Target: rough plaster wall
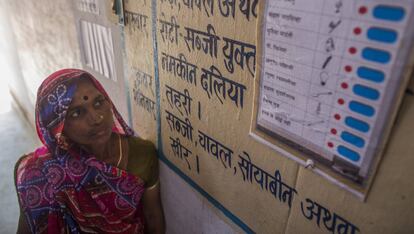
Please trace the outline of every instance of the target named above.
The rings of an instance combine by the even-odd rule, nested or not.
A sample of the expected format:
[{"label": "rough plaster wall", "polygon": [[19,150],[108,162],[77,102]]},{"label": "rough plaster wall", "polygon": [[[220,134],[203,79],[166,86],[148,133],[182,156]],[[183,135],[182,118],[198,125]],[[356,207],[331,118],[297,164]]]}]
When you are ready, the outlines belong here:
[{"label": "rough plaster wall", "polygon": [[[37,1],[12,0],[2,3],[1,8],[10,14],[4,15],[5,22],[10,24],[6,31],[7,35],[7,52],[12,56],[9,62],[12,67],[11,84],[18,99],[34,125],[34,106],[36,91],[42,80],[50,73],[60,68],[67,67],[81,67],[80,54],[75,25],[75,18],[70,0],[43,0]],[[232,228],[213,212],[207,200],[201,196],[169,169],[161,165],[161,173],[163,192],[163,200],[167,224],[167,233],[186,233],[203,231],[207,233],[232,233]],[[125,93],[120,93],[121,97]]]},{"label": "rough plaster wall", "polygon": [[[0,63],[3,75],[2,78],[2,82],[7,82],[10,90],[14,97],[19,98],[19,103],[24,111],[25,116],[31,120],[33,127],[34,125],[34,117],[32,116],[29,118],[28,113],[33,113],[34,109],[27,94],[27,87],[22,77],[22,73],[20,67],[14,35],[13,30],[10,24],[10,18],[8,6],[4,2],[0,2],[0,39],[2,43],[0,45]],[[6,85],[6,83],[2,83],[2,85]]]},{"label": "rough plaster wall", "polygon": [[[396,231],[397,226],[402,233],[413,228],[409,212],[412,208],[412,186],[410,180],[409,165],[412,165],[412,148],[409,141],[413,135],[411,119],[414,115],[412,109],[413,105],[412,96],[407,98],[400,116],[400,123],[394,127],[391,141],[372,189],[371,194],[365,203],[357,200],[318,176],[300,167],[297,183],[291,183],[301,194],[301,198],[309,197],[326,206],[333,211],[348,218],[364,232],[376,232],[383,230],[390,232]],[[16,34],[16,42],[20,55],[22,69],[25,80],[39,84],[46,74],[61,67],[72,66],[80,66],[78,48],[73,18],[70,1],[48,1],[44,0],[33,2],[19,0],[11,3],[14,30]],[[220,233],[238,232],[229,219],[223,217],[218,209],[212,207],[209,202],[168,168],[161,164],[162,195],[165,208],[169,233],[189,233],[193,232]],[[300,212],[300,201],[295,200],[289,218],[286,231],[290,233],[317,233],[326,231],[312,222],[305,219]],[[257,209],[247,210],[242,207],[237,208],[239,212],[251,212],[255,222],[283,222],[284,219],[277,219],[273,216],[267,216],[281,211],[275,209],[272,213],[262,214],[257,213],[265,204],[260,198],[263,193],[259,190],[254,190],[253,196],[257,197]],[[272,161],[282,158],[266,148],[266,154],[261,155]],[[289,167],[282,173],[289,174],[289,178],[295,178],[296,172]],[[259,147],[248,147],[255,155]],[[314,183],[319,186],[308,186]],[[231,130],[238,126],[230,126]],[[247,121],[243,126],[248,126]],[[31,90],[35,89],[33,84]],[[253,199],[244,199],[250,201]]]},{"label": "rough plaster wall", "polygon": [[[173,199],[164,199],[167,214],[167,223],[174,223],[169,227],[173,233],[191,233],[194,229],[198,232],[208,232],[205,226],[220,227],[219,223],[212,222],[205,217],[212,212],[229,226],[235,225],[231,219],[235,216],[255,231],[281,233],[285,227],[289,208],[287,204],[278,200],[273,196],[254,184],[244,183],[240,170],[236,173],[238,156],[246,151],[251,155],[252,161],[269,173],[273,174],[277,168],[287,185],[293,185],[296,178],[297,165],[254,141],[248,136],[253,93],[253,76],[241,68],[236,66],[234,74],[225,69],[223,51],[225,47],[224,37],[250,44],[254,44],[256,21],[254,17],[249,20],[237,10],[237,17],[223,17],[215,0],[214,16],[207,17],[204,8],[200,11],[194,7],[194,11],[184,8],[181,1],[176,1],[178,5],[167,1],[158,1],[156,7],[152,6],[155,12],[148,11],[150,1],[133,1],[135,5],[127,4],[126,10],[149,17],[144,31],[151,31],[156,23],[156,37],[150,42],[158,45],[158,51],[154,53],[158,61],[160,108],[159,122],[161,142],[158,149],[160,153],[164,153],[168,165],[172,164],[202,190],[209,196],[210,201],[205,198],[200,199],[201,202],[192,202],[195,190],[188,185],[188,181],[184,182],[185,186],[178,186],[183,182],[181,179],[173,180],[161,174],[161,183],[167,183],[162,192],[169,198],[169,194],[181,194]],[[243,109],[240,105],[235,105],[228,97],[221,102],[213,93],[210,97],[207,91],[206,83],[201,83],[202,69],[209,69],[212,65],[216,66],[226,78],[246,86]],[[218,43],[218,57],[198,51],[190,50],[183,38],[186,34],[186,28],[205,31],[211,23],[215,32],[220,39]],[[171,138],[176,139],[181,136],[171,128],[167,119],[166,110],[183,119],[188,118],[194,128],[193,139],[181,139],[182,144],[193,152],[187,161],[173,153],[171,149]],[[234,150],[232,167],[224,166],[223,161],[197,147],[197,130],[200,130]],[[189,83],[167,71],[163,54],[175,57],[183,55],[188,63],[197,65],[196,77],[198,84]],[[193,99],[191,108],[193,112],[188,115],[180,113],[167,99],[168,86],[181,92],[187,90]],[[150,48],[151,44],[141,39],[139,29],[126,34],[126,50],[134,60],[141,60],[146,50],[142,49],[134,53],[134,48]],[[161,21],[172,21],[173,16],[179,26],[179,38],[177,42],[164,35]],[[150,129],[150,119],[134,115],[136,125],[141,129]],[[217,232],[239,231],[239,228],[232,229],[218,229]],[[125,27],[126,32],[138,26],[130,24]],[[135,105],[138,112],[145,113],[145,109]],[[148,69],[143,64],[135,63],[141,69]],[[231,218],[221,215],[229,211]],[[192,207],[193,213],[187,213],[188,207]],[[174,186],[185,189],[175,191]],[[220,208],[213,208],[211,201]],[[199,160],[199,173],[196,169]],[[197,118],[197,102],[199,109]],[[237,29],[243,28],[243,33]],[[173,211],[175,215],[169,216]],[[152,21],[155,16],[156,22]],[[179,223],[184,225],[173,225]]]},{"label": "rough plaster wall", "polygon": [[[377,233],[385,230],[389,233],[396,232],[411,232],[414,227],[407,210],[413,210],[412,186],[408,185],[411,180],[408,165],[412,164],[412,146],[401,139],[412,139],[412,123],[406,120],[413,118],[411,95],[406,101],[399,113],[404,127],[394,126],[393,132],[377,176],[366,201],[362,201],[351,194],[318,175],[306,169],[275,151],[248,138],[249,132],[252,97],[252,93],[247,94],[245,99],[246,107],[241,111],[235,111],[228,106],[222,107],[220,103],[206,99],[203,91],[192,89],[187,85],[174,80],[174,76],[159,69],[161,105],[161,136],[165,148],[169,148],[168,139],[171,133],[165,120],[164,110],[171,110],[163,98],[165,83],[181,91],[188,88],[193,95],[194,100],[201,101],[205,112],[201,121],[193,121],[195,129],[205,130],[226,145],[230,145],[235,152],[248,151],[252,156],[252,160],[267,171],[279,169],[286,184],[293,186],[298,192],[291,208],[286,205],[270,199],[264,191],[257,186],[226,180],[231,177],[221,172],[219,167],[209,162],[202,162],[204,175],[200,176],[187,170],[184,160],[174,159],[173,152],[165,150],[166,157],[183,172],[255,231],[261,233],[326,233],[333,214],[337,215],[359,228],[359,233]],[[208,218],[203,220],[205,214],[215,212],[219,216],[220,210],[207,205],[202,209],[198,209],[197,202],[192,199],[194,190],[182,185],[182,180],[171,178],[175,176],[167,169],[167,173],[161,174],[161,182],[168,185],[163,185],[163,198],[167,212],[167,221],[172,220],[178,223],[169,228],[176,233],[197,231],[201,232],[205,231],[199,220],[209,222]],[[244,35],[248,31],[254,31],[251,24],[227,26],[229,20],[218,17],[207,18],[195,10],[190,13],[179,6],[174,9],[174,3],[179,1],[159,1],[156,12],[158,21],[174,16],[180,24],[180,30],[186,27],[193,27],[202,30],[207,23],[211,23],[216,27],[218,36],[238,37],[251,41],[252,35]],[[316,223],[316,217],[309,221],[302,212],[301,205],[306,199],[310,199],[326,208],[324,223]],[[180,47],[162,42],[161,36],[157,33],[158,53],[158,64],[162,68],[161,53],[165,51],[174,55],[187,52],[185,46]],[[195,53],[187,56],[187,61],[193,62],[199,67],[208,67],[212,63],[202,55]],[[132,8],[128,10],[141,14],[147,14],[146,8]],[[143,48],[152,46],[132,39],[131,46],[139,45]],[[127,39],[127,51],[132,59],[140,59],[139,55],[129,50]],[[143,129],[148,128],[147,119],[141,118],[139,123]],[[246,79],[243,83],[251,91],[253,82]],[[225,74],[234,81],[246,74],[240,73],[239,77]],[[209,204],[207,200],[203,198],[200,204]],[[197,153],[196,147],[189,145],[190,149]],[[243,33],[232,28],[243,28]],[[188,212],[188,207],[193,207],[193,213]],[[226,222],[231,223],[226,217],[221,219]],[[145,7],[145,1],[136,1],[142,3]],[[395,219],[395,213],[401,214]],[[209,223],[214,226],[219,223]],[[138,37],[138,33],[131,34]]]},{"label": "rough plaster wall", "polygon": [[242,233],[242,231],[235,225],[221,214],[217,212],[217,209],[212,206],[210,202],[201,195],[164,164],[160,163],[160,169],[161,187],[163,208],[165,213],[166,225],[166,233],[171,234],[196,233]]},{"label": "rough plaster wall", "polygon": [[[81,67],[79,49],[74,21],[74,17],[70,1],[66,0],[39,0],[35,1],[15,0],[6,0],[7,5],[9,6],[10,20],[14,35],[16,47],[20,62],[20,68],[22,77],[16,77],[16,79],[24,79],[28,89],[27,93],[32,106],[34,105],[37,89],[43,79],[56,70],[69,67]],[[31,112],[28,116],[34,116]]]}]

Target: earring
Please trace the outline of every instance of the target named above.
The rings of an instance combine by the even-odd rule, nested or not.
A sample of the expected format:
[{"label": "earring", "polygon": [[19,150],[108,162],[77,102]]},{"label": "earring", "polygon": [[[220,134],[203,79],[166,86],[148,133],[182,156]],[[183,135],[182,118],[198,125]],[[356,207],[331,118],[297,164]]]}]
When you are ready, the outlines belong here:
[{"label": "earring", "polygon": [[103,115],[99,115],[99,119],[102,119],[100,120],[104,119],[104,116]]},{"label": "earring", "polygon": [[56,133],[57,144],[59,147],[65,150],[68,150],[70,146],[69,140],[65,135],[64,137],[63,133],[58,133],[57,135]]}]

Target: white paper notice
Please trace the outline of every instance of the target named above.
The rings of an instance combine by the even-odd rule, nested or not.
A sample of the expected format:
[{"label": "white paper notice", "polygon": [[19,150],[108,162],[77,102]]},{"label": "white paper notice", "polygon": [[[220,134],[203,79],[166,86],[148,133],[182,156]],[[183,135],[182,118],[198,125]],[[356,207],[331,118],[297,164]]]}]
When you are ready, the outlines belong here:
[{"label": "white paper notice", "polygon": [[78,10],[81,11],[94,14],[99,15],[99,9],[98,0],[79,0],[77,4]]},{"label": "white paper notice", "polygon": [[111,29],[100,25],[82,20],[80,23],[81,36],[84,55],[86,65],[90,67],[104,76],[112,80],[116,81],[114,58],[113,43],[112,38]]},{"label": "white paper notice", "polygon": [[262,68],[260,80],[260,97],[257,121],[259,126],[271,135],[306,149],[318,159],[334,166],[343,165],[352,171],[355,180],[364,180],[368,173],[381,133],[390,113],[388,113],[397,92],[401,88],[402,70],[406,65],[407,51],[411,48],[412,38],[412,27],[411,12],[413,8],[413,1],[339,0],[271,0],[266,3],[262,33]]}]

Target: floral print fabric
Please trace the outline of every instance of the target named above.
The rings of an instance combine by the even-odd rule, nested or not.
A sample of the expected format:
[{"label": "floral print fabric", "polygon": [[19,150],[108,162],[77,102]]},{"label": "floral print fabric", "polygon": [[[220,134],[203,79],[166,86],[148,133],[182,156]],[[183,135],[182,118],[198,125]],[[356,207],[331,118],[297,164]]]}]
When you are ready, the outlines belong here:
[{"label": "floral print fabric", "polygon": [[39,89],[36,104],[36,127],[38,135],[44,145],[22,159],[18,166],[16,182],[20,205],[32,233],[140,233],[144,231],[141,200],[144,190],[144,182],[138,177],[126,171],[100,161],[77,145],[73,144],[68,145],[62,134],[66,113],[76,90],[76,80],[83,76],[87,76],[91,79],[95,86],[109,101],[113,107],[114,123],[113,131],[121,135],[132,136],[133,132],[126,124],[110,100],[104,89],[93,76],[84,71],[75,69],[64,69],[50,75],[42,84]]}]

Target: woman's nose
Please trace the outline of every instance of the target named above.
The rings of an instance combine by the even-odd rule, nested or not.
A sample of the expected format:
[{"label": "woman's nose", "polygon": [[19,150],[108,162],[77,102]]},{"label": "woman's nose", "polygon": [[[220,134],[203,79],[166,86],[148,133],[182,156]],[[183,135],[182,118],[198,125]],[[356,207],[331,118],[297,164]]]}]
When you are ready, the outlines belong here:
[{"label": "woman's nose", "polygon": [[90,112],[90,116],[89,120],[90,118],[90,123],[93,125],[97,125],[103,122],[104,118],[104,115],[100,114],[102,113],[94,112]]}]

